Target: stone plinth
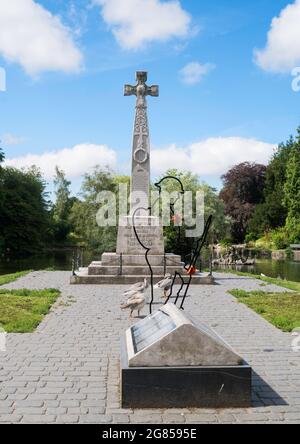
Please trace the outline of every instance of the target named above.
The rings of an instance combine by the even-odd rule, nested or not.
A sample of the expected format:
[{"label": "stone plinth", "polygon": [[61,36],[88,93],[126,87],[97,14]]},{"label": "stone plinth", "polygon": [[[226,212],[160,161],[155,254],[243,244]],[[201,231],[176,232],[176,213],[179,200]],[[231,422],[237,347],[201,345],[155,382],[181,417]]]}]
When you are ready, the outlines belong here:
[{"label": "stone plinth", "polygon": [[[164,246],[163,227],[161,226],[159,218],[148,216],[137,216],[135,219],[135,227],[142,243],[151,250],[148,255],[164,255]],[[145,255],[145,251],[139,243],[134,233],[132,217],[128,216],[120,218],[117,243],[117,253],[127,255]]]},{"label": "stone plinth", "polygon": [[[84,268],[77,271],[75,276],[71,276],[71,284],[80,285],[131,285],[141,281],[145,276],[149,281],[150,276],[130,275],[88,275],[88,268]],[[192,279],[191,285],[215,285],[216,283],[214,277],[203,273],[199,273],[194,275]],[[163,279],[163,275],[154,275],[153,279],[155,284]],[[179,279],[176,281],[176,285],[181,285],[181,281]],[[185,276],[184,279],[188,281],[188,276]]]},{"label": "stone plinth", "polygon": [[[115,253],[104,253],[101,262],[92,262],[88,269],[88,275],[92,276],[107,275],[118,275],[122,274],[126,276],[150,276],[150,271],[145,258],[145,255],[122,255]],[[181,261],[181,257],[173,254],[164,255],[150,255],[149,259],[154,275],[159,276],[163,276],[167,273],[175,274],[175,272],[182,272],[183,264]]]},{"label": "stone plinth", "polygon": [[249,407],[251,403],[252,370],[236,352],[214,331],[206,325],[195,322],[172,303],[167,305],[130,328],[126,333],[121,345],[121,391],[123,408],[171,408],[208,407],[215,408],[238,407]]}]

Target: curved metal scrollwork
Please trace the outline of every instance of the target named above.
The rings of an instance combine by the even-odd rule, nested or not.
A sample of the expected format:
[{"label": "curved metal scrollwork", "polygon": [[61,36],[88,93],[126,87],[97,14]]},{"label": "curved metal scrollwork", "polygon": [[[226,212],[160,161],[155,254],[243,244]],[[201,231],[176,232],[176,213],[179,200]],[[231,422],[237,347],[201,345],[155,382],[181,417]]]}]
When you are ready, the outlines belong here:
[{"label": "curved metal scrollwork", "polygon": [[146,246],[141,240],[139,236],[136,228],[135,221],[136,214],[142,210],[151,212],[151,208],[144,208],[140,207],[135,210],[132,217],[132,223],[134,232],[137,240],[140,245],[145,251],[145,259],[149,268],[150,272],[150,276],[151,282],[150,280],[151,293],[150,310],[150,314],[152,314],[152,308],[154,300],[154,282],[153,277],[154,275],[152,267],[149,260],[148,256],[151,250],[151,247]]},{"label": "curved metal scrollwork", "polygon": [[[181,296],[183,288],[185,287],[185,289],[180,307],[180,309],[184,310],[184,304],[194,275],[196,271],[196,265],[207,239],[208,234],[212,224],[213,216],[211,215],[206,222],[202,236],[196,241],[195,247],[190,255],[191,259],[188,264],[186,261],[184,267],[189,277],[187,282],[185,280],[181,273],[176,271],[172,283],[169,295],[165,303],[166,304],[168,303],[173,295],[174,286],[179,278],[181,285],[176,295],[175,305],[177,305],[178,301]],[[135,223],[136,214],[141,211],[147,211],[151,216],[152,208],[153,207],[145,208],[140,207],[135,210],[132,217],[132,222],[134,233],[139,244],[145,251],[145,259],[150,271],[150,276],[151,280],[150,284],[151,290],[150,313],[152,315],[152,308],[154,301],[154,275],[152,267],[148,257],[152,247],[146,245],[141,241]],[[175,204],[181,195],[185,193],[182,182],[178,178],[171,176],[167,176],[154,185],[159,189],[160,196],[162,192],[162,183],[166,180],[170,179],[175,180],[181,185],[181,192],[179,192],[178,199],[170,205],[175,215],[174,208]],[[156,204],[160,197],[157,200],[154,204]]]},{"label": "curved metal scrollwork", "polygon": [[[175,217],[175,206],[180,197],[184,195],[185,193],[184,187],[180,179],[174,176],[169,175],[167,176],[166,176],[158,182],[154,184],[155,186],[159,191],[159,197],[155,202],[153,205],[154,207],[156,204],[160,199],[162,192],[162,184],[167,180],[173,180],[178,182],[182,191],[178,192],[178,197],[171,203],[170,204],[170,210],[173,217]],[[177,242],[179,242],[181,238],[181,228],[179,224],[178,229],[178,237]]]},{"label": "curved metal scrollwork", "polygon": [[207,221],[202,235],[197,241],[194,249],[191,255],[191,260],[189,264],[186,261],[184,267],[187,272],[189,276],[187,283],[185,281],[180,273],[176,272],[173,280],[169,295],[165,303],[166,305],[171,298],[173,294],[173,290],[175,283],[178,278],[181,280],[181,286],[178,291],[176,297],[175,304],[176,306],[184,286],[186,287],[183,296],[181,304],[180,309],[184,310],[184,305],[192,280],[193,275],[196,270],[196,265],[199,258],[202,250],[206,242],[207,237],[212,224],[213,218],[211,214]]}]

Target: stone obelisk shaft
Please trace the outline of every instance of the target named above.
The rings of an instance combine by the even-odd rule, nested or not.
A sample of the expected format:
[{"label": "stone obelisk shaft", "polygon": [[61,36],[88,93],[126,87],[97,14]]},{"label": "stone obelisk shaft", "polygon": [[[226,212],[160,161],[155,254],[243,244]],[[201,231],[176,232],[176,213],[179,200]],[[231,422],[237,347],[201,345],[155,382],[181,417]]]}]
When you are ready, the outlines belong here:
[{"label": "stone obelisk shaft", "polygon": [[130,212],[132,215],[137,208],[149,208],[150,174],[150,139],[147,110],[147,96],[152,96],[157,97],[159,94],[158,86],[153,86],[149,87],[146,85],[147,77],[147,72],[137,72],[136,77],[138,84],[135,86],[125,85],[125,96],[136,95],[136,113],[134,125],[133,136],[132,161],[131,189]]}]

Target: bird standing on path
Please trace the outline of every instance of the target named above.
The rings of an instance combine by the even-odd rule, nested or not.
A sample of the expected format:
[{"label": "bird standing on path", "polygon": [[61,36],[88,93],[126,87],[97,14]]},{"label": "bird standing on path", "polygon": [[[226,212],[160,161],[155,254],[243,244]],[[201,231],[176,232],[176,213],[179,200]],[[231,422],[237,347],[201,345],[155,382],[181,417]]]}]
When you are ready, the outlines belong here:
[{"label": "bird standing on path", "polygon": [[163,291],[163,298],[167,298],[168,296],[167,294],[168,292],[171,288],[173,281],[173,276],[169,273],[167,274],[166,274],[163,280],[157,283],[154,287],[156,289],[162,289]]},{"label": "bird standing on path", "polygon": [[144,307],[146,304],[146,298],[144,294],[140,292],[136,291],[134,295],[133,295],[128,299],[126,303],[121,304],[121,308],[122,310],[129,309],[130,311],[130,317],[131,319],[134,311],[138,311],[138,316],[140,316],[140,312]]}]

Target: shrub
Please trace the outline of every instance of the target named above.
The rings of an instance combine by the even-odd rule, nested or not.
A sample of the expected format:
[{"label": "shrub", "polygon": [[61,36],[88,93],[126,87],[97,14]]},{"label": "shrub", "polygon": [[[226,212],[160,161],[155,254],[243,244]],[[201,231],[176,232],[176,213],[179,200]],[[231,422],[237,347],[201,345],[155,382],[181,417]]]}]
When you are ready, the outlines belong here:
[{"label": "shrub", "polygon": [[279,250],[286,249],[290,244],[290,238],[286,229],[287,228],[279,228],[279,229],[272,231],[270,236],[275,248]]}]

